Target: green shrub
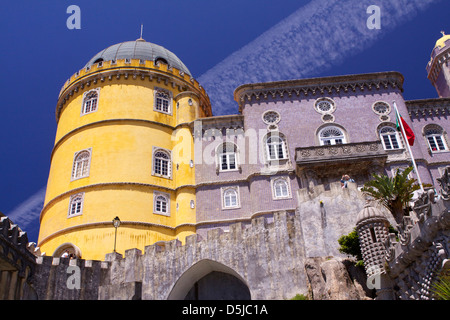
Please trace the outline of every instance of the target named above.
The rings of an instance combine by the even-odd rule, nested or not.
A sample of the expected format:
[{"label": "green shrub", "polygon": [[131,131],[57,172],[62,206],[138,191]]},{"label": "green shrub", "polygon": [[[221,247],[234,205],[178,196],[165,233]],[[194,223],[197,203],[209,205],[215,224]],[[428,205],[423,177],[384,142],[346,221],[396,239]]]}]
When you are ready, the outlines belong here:
[{"label": "green shrub", "polygon": [[358,234],[357,233],[356,228],[354,228],[353,231],[346,235],[341,236],[338,240],[339,246],[340,244],[339,252],[349,255],[354,256],[357,260],[357,265],[363,265],[363,259],[360,247]]},{"label": "green shrub", "polygon": [[289,300],[308,300],[308,297],[305,295],[301,294],[297,294],[292,298]]}]

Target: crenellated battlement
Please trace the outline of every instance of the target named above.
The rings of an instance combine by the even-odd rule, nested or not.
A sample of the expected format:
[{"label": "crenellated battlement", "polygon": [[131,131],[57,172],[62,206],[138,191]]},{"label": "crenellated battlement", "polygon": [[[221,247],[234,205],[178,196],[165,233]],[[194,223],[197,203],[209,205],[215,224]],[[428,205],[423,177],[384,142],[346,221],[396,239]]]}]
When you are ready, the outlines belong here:
[{"label": "crenellated battlement", "polygon": [[432,285],[440,273],[450,268],[449,258],[450,254],[449,232],[450,228],[450,201],[441,196],[437,201],[433,189],[421,195],[415,202],[411,216],[405,216],[397,239],[392,233],[385,243],[386,253],[385,258],[389,268],[388,273],[400,289],[397,293],[400,299],[428,300],[433,298]]}]

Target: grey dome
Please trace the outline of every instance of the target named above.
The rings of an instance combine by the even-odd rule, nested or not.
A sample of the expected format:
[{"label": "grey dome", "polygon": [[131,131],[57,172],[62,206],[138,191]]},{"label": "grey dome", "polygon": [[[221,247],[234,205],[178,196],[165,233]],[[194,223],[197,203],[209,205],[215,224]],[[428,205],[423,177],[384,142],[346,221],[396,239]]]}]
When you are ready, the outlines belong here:
[{"label": "grey dome", "polygon": [[358,214],[356,219],[356,223],[357,227],[363,223],[364,221],[371,220],[386,220],[387,222],[387,218],[385,216],[379,209],[372,206],[368,204],[366,204],[366,205]]},{"label": "grey dome", "polygon": [[159,58],[165,60],[171,66],[180,70],[189,75],[191,74],[187,67],[184,64],[175,54],[161,46],[148,42],[142,39],[137,39],[139,40],[119,43],[111,46],[97,53],[85,66],[85,68],[101,61],[107,61],[123,59],[140,59],[154,61]]}]

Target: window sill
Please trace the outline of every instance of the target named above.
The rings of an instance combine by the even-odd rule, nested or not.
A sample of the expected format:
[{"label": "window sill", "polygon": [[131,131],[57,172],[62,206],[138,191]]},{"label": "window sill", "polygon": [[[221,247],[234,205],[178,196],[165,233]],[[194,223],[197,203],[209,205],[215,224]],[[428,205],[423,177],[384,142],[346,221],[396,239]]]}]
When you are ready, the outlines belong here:
[{"label": "window sill", "polygon": [[239,209],[242,207],[238,206],[234,206],[236,207],[222,207],[222,210],[228,210]]},{"label": "window sill", "polygon": [[288,196],[284,197],[275,197],[271,198],[275,201],[278,200],[287,200],[292,199],[292,196]]},{"label": "window sill", "polygon": [[162,178],[170,180],[173,178],[170,176],[162,175],[154,173],[152,173],[152,176],[160,178]]},{"label": "window sill", "polygon": [[153,214],[162,215],[163,216],[170,217],[170,213],[156,212],[154,210]]},{"label": "window sill", "polygon": [[79,177],[73,178],[71,178],[70,182],[71,180],[71,182],[85,178],[88,178],[90,176],[88,175],[86,176]]}]

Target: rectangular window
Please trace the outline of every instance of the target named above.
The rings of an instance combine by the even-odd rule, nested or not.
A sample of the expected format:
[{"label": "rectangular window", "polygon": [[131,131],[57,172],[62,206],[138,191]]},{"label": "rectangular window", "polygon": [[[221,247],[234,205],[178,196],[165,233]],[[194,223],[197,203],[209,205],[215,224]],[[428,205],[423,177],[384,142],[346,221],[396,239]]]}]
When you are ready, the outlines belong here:
[{"label": "rectangular window", "polygon": [[398,148],[400,148],[395,134],[387,134],[382,136],[386,150],[400,149]]},{"label": "rectangular window", "polygon": [[236,154],[234,153],[225,153],[220,156],[220,159],[221,171],[232,170],[236,169]]},{"label": "rectangular window", "polygon": [[155,88],[155,99],[154,110],[160,112],[168,114],[172,114],[171,101],[172,103],[171,93],[168,91],[164,89],[160,88]]},{"label": "rectangular window", "polygon": [[445,150],[445,146],[444,144],[441,136],[429,136],[427,137],[431,150],[434,151],[443,151]]}]

